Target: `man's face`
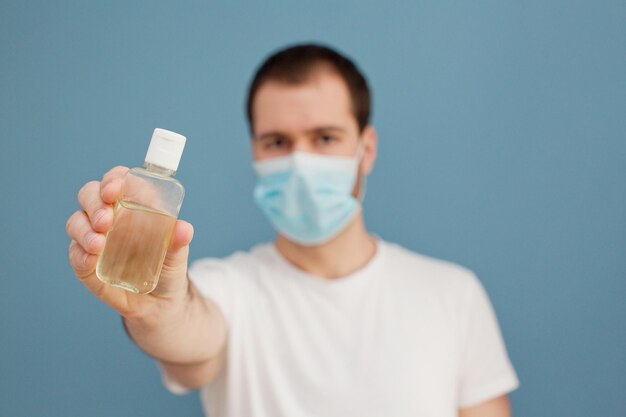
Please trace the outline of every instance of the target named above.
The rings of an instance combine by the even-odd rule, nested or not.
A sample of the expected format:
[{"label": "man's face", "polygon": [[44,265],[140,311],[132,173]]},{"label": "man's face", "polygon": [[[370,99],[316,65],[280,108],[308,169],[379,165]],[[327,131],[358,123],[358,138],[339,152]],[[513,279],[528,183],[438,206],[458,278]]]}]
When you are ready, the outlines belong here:
[{"label": "man's face", "polygon": [[320,71],[303,84],[291,85],[268,80],[259,88],[254,99],[252,110],[254,131],[252,141],[253,156],[255,160],[262,160],[286,155],[294,151],[299,151],[326,155],[351,156],[356,154],[360,135],[356,119],[351,110],[351,103],[348,88],[340,77],[329,71]]}]

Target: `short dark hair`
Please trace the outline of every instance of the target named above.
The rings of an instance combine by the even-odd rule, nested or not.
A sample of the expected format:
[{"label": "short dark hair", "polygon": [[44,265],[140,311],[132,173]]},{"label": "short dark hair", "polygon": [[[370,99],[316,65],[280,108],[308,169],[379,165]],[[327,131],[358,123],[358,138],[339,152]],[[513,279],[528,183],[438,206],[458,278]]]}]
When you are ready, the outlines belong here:
[{"label": "short dark hair", "polygon": [[297,44],[278,51],[269,56],[258,68],[249,87],[246,106],[248,120],[251,131],[253,130],[253,118],[252,109],[255,96],[261,86],[268,81],[275,81],[291,85],[301,84],[309,80],[314,73],[321,69],[327,68],[341,77],[345,82],[350,94],[352,110],[357,122],[360,132],[369,124],[371,108],[371,95],[366,78],[364,76],[350,59],[329,47],[317,44]]}]

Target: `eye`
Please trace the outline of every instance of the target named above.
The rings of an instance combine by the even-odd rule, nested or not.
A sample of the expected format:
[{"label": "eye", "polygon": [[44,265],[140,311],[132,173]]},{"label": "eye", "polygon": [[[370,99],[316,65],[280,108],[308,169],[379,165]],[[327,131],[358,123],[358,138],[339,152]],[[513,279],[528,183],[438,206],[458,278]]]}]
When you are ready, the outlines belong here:
[{"label": "eye", "polygon": [[280,149],[286,147],[288,144],[286,140],[284,138],[280,137],[275,137],[273,138],[267,139],[264,143],[264,148],[267,149]]},{"label": "eye", "polygon": [[330,134],[320,134],[317,139],[318,144],[323,145],[328,145],[336,141],[337,139],[336,137]]}]

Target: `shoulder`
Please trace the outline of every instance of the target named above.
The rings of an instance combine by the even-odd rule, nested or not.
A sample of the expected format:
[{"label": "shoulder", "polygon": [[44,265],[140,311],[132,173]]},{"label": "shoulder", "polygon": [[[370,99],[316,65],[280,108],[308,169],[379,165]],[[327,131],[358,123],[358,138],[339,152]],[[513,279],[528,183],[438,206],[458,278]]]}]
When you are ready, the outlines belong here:
[{"label": "shoulder", "polygon": [[192,262],[189,268],[189,274],[194,276],[203,275],[210,273],[235,274],[257,270],[265,264],[271,262],[271,242],[258,244],[247,250],[236,251],[225,257],[220,258],[216,257],[208,257],[200,258]]},{"label": "shoulder", "polygon": [[480,282],[473,271],[462,265],[449,261],[419,253],[406,248],[396,243],[383,241],[382,243],[386,254],[387,266],[394,276],[401,280],[433,290],[456,293],[470,292],[481,286]]},{"label": "shoulder", "polygon": [[[453,262],[429,256],[415,252],[393,243],[387,243],[386,249],[389,254],[387,268],[394,272],[385,277],[395,282],[393,286],[396,294],[400,294],[414,301],[418,300],[423,305],[430,306],[444,312],[450,319],[451,326],[461,329],[470,326],[473,320],[493,320],[494,315],[488,295],[483,285],[475,273],[466,267]],[[399,287],[403,291],[397,291]]]},{"label": "shoulder", "polygon": [[188,270],[188,277],[202,295],[216,302],[229,322],[232,318],[237,304],[236,299],[246,293],[245,289],[250,287],[250,285],[258,281],[258,277],[262,270],[267,268],[266,264],[271,261],[271,244],[259,244],[246,251],[237,251],[223,258],[213,257],[200,258],[192,262]]}]

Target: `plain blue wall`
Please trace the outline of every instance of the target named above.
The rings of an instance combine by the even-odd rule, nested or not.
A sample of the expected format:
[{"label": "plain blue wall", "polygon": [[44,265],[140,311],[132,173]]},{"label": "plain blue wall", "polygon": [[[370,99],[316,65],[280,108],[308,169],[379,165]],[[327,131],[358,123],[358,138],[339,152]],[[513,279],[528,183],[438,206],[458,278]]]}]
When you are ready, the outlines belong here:
[{"label": "plain blue wall", "polygon": [[522,387],[511,396],[516,416],[618,417],[626,415],[626,50],[626,2],[618,1],[375,2],[222,2],[90,2],[74,1],[0,1],[0,114],[2,194],[0,337],[0,416],[202,416],[197,394],[177,398],[163,389],[155,364],[127,340],[116,315],[94,299],[73,276],[66,260],[65,220],[77,207],[75,195],[81,185],[116,164],[141,165],[152,129],[159,126],[187,134],[188,144],[178,173],[188,192],[181,215],[197,227],[191,257],[222,256],[272,237],[272,231],[251,200],[253,182],[242,103],[251,73],[269,51],[292,42],[310,40],[327,42],[350,54],[366,72],[375,93],[374,120],[380,135],[380,158],[369,183],[365,217],[372,231],[417,251],[461,263],[477,272],[492,298]]}]

